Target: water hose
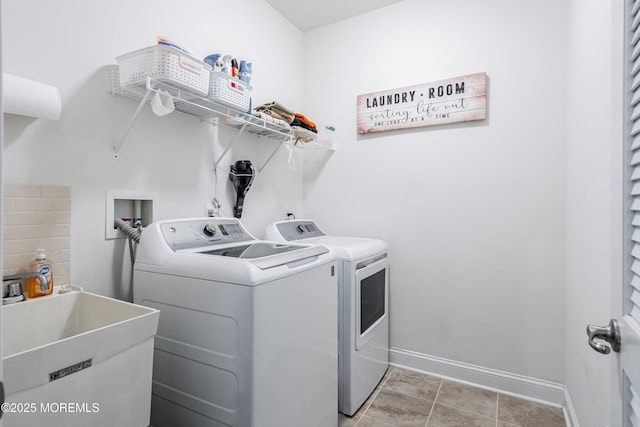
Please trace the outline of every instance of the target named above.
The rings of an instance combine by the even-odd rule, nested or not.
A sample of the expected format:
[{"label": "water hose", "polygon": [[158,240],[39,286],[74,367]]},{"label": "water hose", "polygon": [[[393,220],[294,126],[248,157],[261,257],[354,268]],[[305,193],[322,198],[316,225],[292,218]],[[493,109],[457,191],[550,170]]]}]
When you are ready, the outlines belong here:
[{"label": "water hose", "polygon": [[139,243],[141,235],[139,229],[131,227],[131,226],[121,219],[115,219],[115,223],[116,227],[122,231],[132,240],[136,243]]}]

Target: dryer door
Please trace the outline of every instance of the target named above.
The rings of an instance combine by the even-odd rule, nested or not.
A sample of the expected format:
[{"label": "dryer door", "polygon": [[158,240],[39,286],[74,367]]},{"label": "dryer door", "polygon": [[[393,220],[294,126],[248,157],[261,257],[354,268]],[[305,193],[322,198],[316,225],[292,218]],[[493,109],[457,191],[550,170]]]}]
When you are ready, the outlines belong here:
[{"label": "dryer door", "polygon": [[356,278],[355,289],[356,293],[355,306],[356,311],[355,315],[356,325],[356,350],[358,350],[367,344],[376,334],[378,328],[388,315],[388,287],[389,281],[388,260],[385,253],[382,257],[379,257],[359,263],[356,267]]}]

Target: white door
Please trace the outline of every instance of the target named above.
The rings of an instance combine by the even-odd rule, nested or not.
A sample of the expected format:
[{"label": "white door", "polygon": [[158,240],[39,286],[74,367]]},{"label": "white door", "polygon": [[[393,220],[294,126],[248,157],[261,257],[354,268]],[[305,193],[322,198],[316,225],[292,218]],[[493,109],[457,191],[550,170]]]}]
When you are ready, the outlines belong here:
[{"label": "white door", "polygon": [[587,330],[589,344],[594,350],[604,354],[617,353],[618,376],[613,380],[618,389],[614,391],[612,402],[614,415],[612,421],[613,426],[626,426],[640,427],[640,189],[640,0],[625,0],[624,22],[625,102],[625,203],[624,216],[625,238],[623,283],[621,287],[613,286],[615,297],[622,300],[620,318],[610,320],[608,325],[596,326],[588,325]]},{"label": "white door", "polygon": [[623,289],[623,316],[620,320],[620,363],[622,390],[623,425],[640,426],[640,345],[640,0],[626,1],[625,21],[625,34],[626,42],[625,51],[627,76],[625,86],[630,89],[627,101],[628,106],[626,115],[628,135],[627,141],[629,148],[626,158],[630,164],[626,193],[631,195],[628,199],[629,208],[625,210],[625,223],[630,237],[627,241],[626,250],[631,256],[627,256]]}]

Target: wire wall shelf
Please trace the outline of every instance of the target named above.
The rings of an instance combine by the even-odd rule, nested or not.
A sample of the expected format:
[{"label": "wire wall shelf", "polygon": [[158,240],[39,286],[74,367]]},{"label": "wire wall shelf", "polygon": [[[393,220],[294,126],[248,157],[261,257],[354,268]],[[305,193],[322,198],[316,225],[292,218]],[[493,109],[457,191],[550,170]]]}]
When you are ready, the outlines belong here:
[{"label": "wire wall shelf", "polygon": [[[254,116],[246,112],[241,112],[208,98],[201,97],[165,82],[146,77],[144,85],[121,87],[118,66],[112,66],[106,72],[106,90],[114,96],[119,95],[139,101],[138,106],[113,151],[113,159],[118,159],[120,151],[127,137],[145,104],[150,103],[154,95],[161,91],[171,95],[176,111],[192,116],[215,125],[223,125],[235,128],[239,130],[234,139],[223,151],[213,164],[215,168],[227,152],[235,143],[243,132],[248,132],[263,137],[279,141],[278,145],[262,166],[258,168],[258,172],[262,171],[280,148],[286,141],[293,146],[295,142],[295,132],[290,126],[285,127],[262,118]],[[318,143],[316,148],[333,151],[335,148],[332,143]]]}]

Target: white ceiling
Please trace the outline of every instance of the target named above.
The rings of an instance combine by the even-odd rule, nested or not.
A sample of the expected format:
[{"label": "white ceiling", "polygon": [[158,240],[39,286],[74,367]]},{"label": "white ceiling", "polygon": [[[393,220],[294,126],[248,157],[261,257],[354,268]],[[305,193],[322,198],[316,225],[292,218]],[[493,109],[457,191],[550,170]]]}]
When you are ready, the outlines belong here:
[{"label": "white ceiling", "polygon": [[305,1],[295,0],[265,0],[269,3],[279,12],[302,31],[306,31],[330,24],[374,10],[391,4],[399,2],[403,0],[309,0]]}]

